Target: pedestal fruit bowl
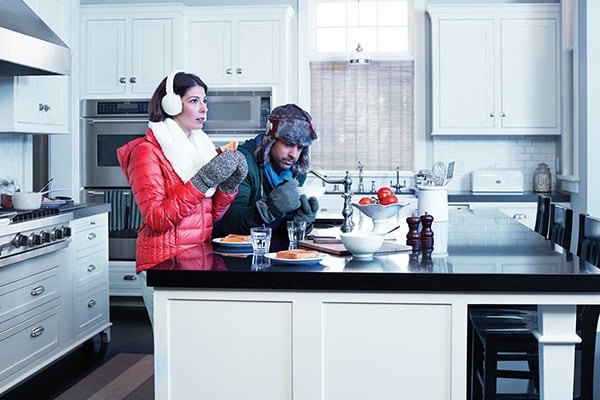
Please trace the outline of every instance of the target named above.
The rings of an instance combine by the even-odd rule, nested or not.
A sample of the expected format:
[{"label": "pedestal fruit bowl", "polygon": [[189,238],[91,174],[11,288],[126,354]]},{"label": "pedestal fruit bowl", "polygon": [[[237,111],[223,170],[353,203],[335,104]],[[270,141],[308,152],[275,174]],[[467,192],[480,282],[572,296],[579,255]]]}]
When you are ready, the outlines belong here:
[{"label": "pedestal fruit bowl", "polygon": [[351,204],[358,209],[373,221],[373,226],[372,233],[386,233],[386,221],[399,213],[402,208],[410,204],[409,201],[405,203],[396,203],[387,205],[375,204],[368,204],[362,205],[355,203]]}]

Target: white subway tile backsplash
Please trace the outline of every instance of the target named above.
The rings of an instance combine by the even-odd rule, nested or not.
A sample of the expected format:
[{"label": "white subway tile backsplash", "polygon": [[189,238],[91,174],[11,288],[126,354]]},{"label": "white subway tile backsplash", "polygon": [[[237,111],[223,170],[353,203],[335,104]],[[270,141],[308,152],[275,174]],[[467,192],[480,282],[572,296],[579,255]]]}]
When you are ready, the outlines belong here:
[{"label": "white subway tile backsplash", "polygon": [[28,167],[31,163],[30,148],[31,141],[27,135],[17,134],[8,134],[2,133],[0,136],[0,178],[10,177],[15,179],[17,184],[25,190],[32,180],[29,177],[32,168]]},{"label": "white subway tile backsplash", "polygon": [[449,184],[449,190],[470,190],[471,186],[470,174],[473,170],[493,168],[503,168],[520,169],[524,175],[525,190],[533,190],[533,174],[538,164],[543,162],[549,165],[551,170],[554,189],[556,180],[556,158],[558,145],[560,138],[552,136],[496,136],[492,137],[454,136],[434,136],[433,141],[433,157],[435,161],[456,161],[453,180]]}]

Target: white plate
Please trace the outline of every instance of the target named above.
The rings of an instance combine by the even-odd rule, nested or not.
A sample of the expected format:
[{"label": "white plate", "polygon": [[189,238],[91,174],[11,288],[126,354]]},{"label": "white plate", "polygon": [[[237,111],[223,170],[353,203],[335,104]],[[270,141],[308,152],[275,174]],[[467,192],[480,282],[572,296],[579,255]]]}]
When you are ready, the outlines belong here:
[{"label": "white plate", "polygon": [[296,265],[303,264],[312,264],[319,263],[323,259],[325,255],[321,253],[315,258],[305,259],[290,259],[278,258],[276,253],[269,253],[264,256],[269,259],[273,262],[279,264],[292,264]]},{"label": "white plate", "polygon": [[252,245],[251,241],[245,242],[230,242],[222,241],[222,238],[214,238],[212,241],[217,244],[224,247],[239,248],[252,246]]}]

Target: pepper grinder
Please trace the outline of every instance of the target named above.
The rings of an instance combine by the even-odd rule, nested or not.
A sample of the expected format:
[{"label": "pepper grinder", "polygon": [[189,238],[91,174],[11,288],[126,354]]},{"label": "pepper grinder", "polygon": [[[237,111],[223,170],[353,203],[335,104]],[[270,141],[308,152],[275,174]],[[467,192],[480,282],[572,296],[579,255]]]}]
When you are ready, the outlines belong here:
[{"label": "pepper grinder", "polygon": [[420,219],[422,226],[420,234],[420,239],[421,245],[423,250],[432,250],[434,243],[434,233],[432,229],[432,225],[434,217],[426,212],[425,214],[420,217]]},{"label": "pepper grinder", "polygon": [[407,216],[406,221],[409,227],[408,232],[406,236],[406,244],[413,247],[413,251],[418,251],[420,247],[420,235],[419,230],[420,218],[414,214]]}]

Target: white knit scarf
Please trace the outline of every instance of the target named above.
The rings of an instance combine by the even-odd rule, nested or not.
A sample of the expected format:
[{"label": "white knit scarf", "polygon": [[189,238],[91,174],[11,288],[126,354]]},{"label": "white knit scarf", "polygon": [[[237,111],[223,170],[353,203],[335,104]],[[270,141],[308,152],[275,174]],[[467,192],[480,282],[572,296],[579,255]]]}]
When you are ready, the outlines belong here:
[{"label": "white knit scarf", "polygon": [[[200,129],[191,131],[189,137],[185,134],[175,120],[168,118],[160,122],[149,122],[148,125],[153,132],[165,156],[172,166],[174,170],[184,183],[188,181],[197,173],[200,168],[217,155],[215,147],[210,138]],[[215,190],[210,190],[206,195],[207,197],[213,194]]]}]

